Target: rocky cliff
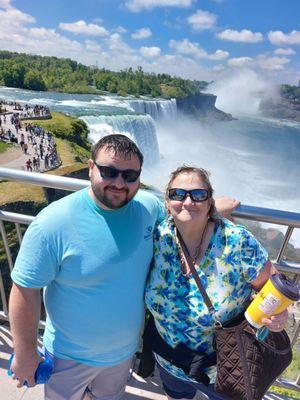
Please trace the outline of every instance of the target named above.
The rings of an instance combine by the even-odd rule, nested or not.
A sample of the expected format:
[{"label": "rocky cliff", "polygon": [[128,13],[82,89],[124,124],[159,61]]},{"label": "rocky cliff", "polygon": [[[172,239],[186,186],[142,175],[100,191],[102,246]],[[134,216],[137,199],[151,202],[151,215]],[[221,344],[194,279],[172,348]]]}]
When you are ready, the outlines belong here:
[{"label": "rocky cliff", "polygon": [[192,116],[201,121],[206,122],[213,120],[222,121],[227,121],[233,119],[232,115],[224,112],[216,108],[215,104],[217,96],[210,94],[200,93],[195,95],[191,95],[187,97],[181,98],[176,100],[177,104],[178,111],[182,113],[187,115]]},{"label": "rocky cliff", "polygon": [[290,99],[282,98],[280,99],[270,99],[261,101],[260,106],[260,110],[265,116],[274,118],[294,120],[295,121],[300,122],[300,100],[296,99]]}]

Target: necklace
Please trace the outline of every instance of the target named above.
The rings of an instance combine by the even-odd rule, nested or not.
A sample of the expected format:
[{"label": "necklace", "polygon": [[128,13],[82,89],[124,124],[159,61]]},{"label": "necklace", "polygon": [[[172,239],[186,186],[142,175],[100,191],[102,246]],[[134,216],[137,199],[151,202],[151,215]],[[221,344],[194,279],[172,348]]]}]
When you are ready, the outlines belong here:
[{"label": "necklace", "polygon": [[[176,243],[179,253],[181,265],[181,268],[184,276],[189,276],[191,272],[183,251],[179,241],[178,239],[177,228],[175,230],[175,239]],[[195,265],[198,259],[201,252],[202,244],[204,238],[207,230],[208,225],[208,221],[203,230],[199,244],[196,249],[193,257],[190,256],[192,260],[192,263]]]}]

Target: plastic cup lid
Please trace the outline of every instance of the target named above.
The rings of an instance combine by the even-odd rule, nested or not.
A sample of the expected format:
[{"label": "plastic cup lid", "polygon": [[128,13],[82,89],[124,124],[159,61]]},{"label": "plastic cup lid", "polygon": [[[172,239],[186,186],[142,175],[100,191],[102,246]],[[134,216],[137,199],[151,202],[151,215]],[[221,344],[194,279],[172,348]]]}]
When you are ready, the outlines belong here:
[{"label": "plastic cup lid", "polygon": [[291,300],[296,301],[298,301],[300,297],[299,294],[299,289],[297,285],[286,277],[286,276],[280,273],[279,274],[275,274],[270,277],[271,281],[278,291],[279,291],[285,296]]}]

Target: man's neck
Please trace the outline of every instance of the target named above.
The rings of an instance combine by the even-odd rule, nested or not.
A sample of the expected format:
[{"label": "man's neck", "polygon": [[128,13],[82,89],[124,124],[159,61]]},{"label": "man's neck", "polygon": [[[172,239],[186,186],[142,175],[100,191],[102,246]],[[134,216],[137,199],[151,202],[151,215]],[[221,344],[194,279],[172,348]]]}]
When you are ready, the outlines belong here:
[{"label": "man's neck", "polygon": [[88,193],[89,195],[96,204],[102,209],[108,211],[116,211],[108,207],[98,200],[96,196],[95,196],[93,191],[91,187],[88,189]]}]

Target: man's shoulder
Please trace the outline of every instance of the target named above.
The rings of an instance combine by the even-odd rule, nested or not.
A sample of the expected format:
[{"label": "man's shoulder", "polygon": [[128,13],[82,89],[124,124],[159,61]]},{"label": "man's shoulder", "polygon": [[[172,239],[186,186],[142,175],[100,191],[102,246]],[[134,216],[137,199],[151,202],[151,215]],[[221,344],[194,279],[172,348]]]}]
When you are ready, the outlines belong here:
[{"label": "man's shoulder", "polygon": [[136,196],[135,196],[133,204],[140,208],[142,206],[148,212],[152,215],[155,216],[156,223],[160,222],[164,217],[165,215],[165,209],[163,204],[159,198],[152,193],[148,191],[144,190],[139,190]]},{"label": "man's shoulder", "polygon": [[38,222],[41,224],[48,223],[52,221],[59,222],[63,222],[67,219],[75,212],[78,216],[81,200],[84,194],[84,189],[79,191],[72,193],[52,203],[46,207],[37,215],[36,220]]},{"label": "man's shoulder", "polygon": [[157,205],[161,204],[161,202],[158,198],[157,196],[156,196],[152,193],[146,190],[140,189],[137,193],[135,197],[134,196],[134,201],[141,203],[146,206],[147,205]]}]

